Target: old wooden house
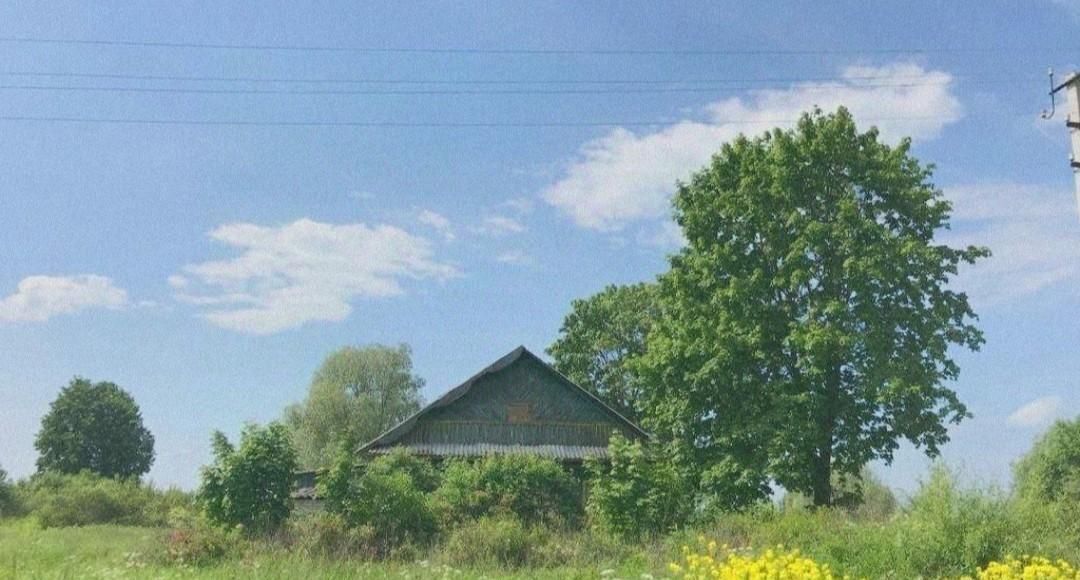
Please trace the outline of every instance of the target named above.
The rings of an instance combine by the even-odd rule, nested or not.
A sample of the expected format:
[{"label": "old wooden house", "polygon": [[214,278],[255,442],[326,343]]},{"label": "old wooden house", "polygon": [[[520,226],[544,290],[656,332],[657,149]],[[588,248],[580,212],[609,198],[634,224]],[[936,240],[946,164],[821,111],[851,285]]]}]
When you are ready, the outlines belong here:
[{"label": "old wooden house", "polygon": [[558,372],[524,347],[520,346],[361,448],[362,453],[383,454],[396,447],[404,447],[416,454],[435,458],[468,457],[514,453],[537,455],[568,463],[576,463],[590,457],[606,458],[608,442],[612,434],[617,432],[630,439],[643,439],[648,437],[643,430]]},{"label": "old wooden house", "polygon": [[[518,347],[389,430],[359,448],[358,453],[373,455],[383,454],[401,446],[416,454],[438,460],[456,457],[466,458],[500,454],[528,454],[550,458],[565,464],[579,464],[587,458],[606,458],[609,439],[616,432],[631,440],[642,440],[648,437],[643,430],[523,347]],[[316,471],[298,474],[296,497],[300,500],[315,499]]]}]

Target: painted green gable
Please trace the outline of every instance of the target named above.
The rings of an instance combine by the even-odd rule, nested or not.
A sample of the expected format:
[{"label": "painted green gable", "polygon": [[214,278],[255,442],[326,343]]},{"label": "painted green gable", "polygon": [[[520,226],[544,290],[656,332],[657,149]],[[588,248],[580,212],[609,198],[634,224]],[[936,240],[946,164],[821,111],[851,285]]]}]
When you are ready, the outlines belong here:
[{"label": "painted green gable", "polygon": [[643,439],[648,436],[639,428],[583,389],[570,381],[523,347],[519,347],[490,366],[363,447],[362,452],[383,453],[396,446],[403,446],[419,454],[437,456],[474,456],[505,453],[523,453],[547,456],[566,461],[605,456],[609,438],[615,431],[630,439]]}]

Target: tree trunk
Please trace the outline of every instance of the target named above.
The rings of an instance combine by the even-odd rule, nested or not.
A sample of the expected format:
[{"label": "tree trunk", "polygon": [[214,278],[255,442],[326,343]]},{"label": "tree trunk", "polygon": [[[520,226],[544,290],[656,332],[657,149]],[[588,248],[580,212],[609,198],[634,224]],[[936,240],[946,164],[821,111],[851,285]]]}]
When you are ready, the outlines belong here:
[{"label": "tree trunk", "polygon": [[818,507],[827,507],[833,505],[832,466],[832,453],[834,442],[834,434],[837,417],[837,408],[841,379],[841,372],[838,365],[834,365],[826,377],[824,388],[824,397],[820,430],[820,439],[813,463],[813,506]]}]

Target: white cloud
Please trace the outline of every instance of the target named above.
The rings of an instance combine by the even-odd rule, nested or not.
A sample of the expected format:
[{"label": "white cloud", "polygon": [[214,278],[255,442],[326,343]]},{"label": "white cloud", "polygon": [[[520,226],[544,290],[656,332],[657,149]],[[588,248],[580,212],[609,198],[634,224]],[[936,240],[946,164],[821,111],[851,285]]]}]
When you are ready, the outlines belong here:
[{"label": "white cloud", "polygon": [[87,274],[72,276],[29,276],[19,282],[15,293],[0,299],[0,322],[41,322],[58,315],[74,313],[83,310],[94,308],[118,309],[128,305],[128,296],[126,291],[116,286],[110,278],[98,275]]},{"label": "white cloud", "polygon": [[968,292],[977,304],[992,305],[1034,294],[1046,288],[1080,284],[1080,226],[1077,221],[1073,195],[1068,190],[1012,183],[986,183],[945,188],[946,198],[953,202],[953,230],[940,236],[940,240],[953,246],[970,244],[988,246],[993,255],[972,266],[962,268],[957,282],[959,287]]},{"label": "white cloud", "polygon": [[529,265],[534,263],[532,257],[519,250],[510,250],[501,253],[496,257],[496,261],[503,264],[521,266]]},{"label": "white cloud", "polygon": [[704,121],[684,120],[658,131],[639,134],[620,128],[585,144],[562,178],[541,192],[543,199],[572,218],[580,226],[601,231],[617,231],[632,222],[665,216],[676,180],[683,179],[706,164],[720,145],[741,133],[757,134],[778,126],[788,126],[803,112],[817,105],[828,112],[844,104],[863,126],[877,125],[885,139],[894,141],[906,135],[918,139],[935,138],[944,127],[962,117],[962,107],[951,91],[951,76],[945,72],[928,70],[914,64],[894,64],[881,67],[849,67],[843,70],[843,81],[795,84],[789,89],[752,91],[748,98],[732,98],[707,105],[708,118]]},{"label": "white cloud", "polygon": [[[221,226],[209,232],[210,238],[239,250],[241,254],[234,258],[184,266],[184,275],[170,278],[179,300],[207,307],[204,317],[212,323],[224,328],[252,334],[270,334],[314,321],[340,321],[351,313],[353,300],[360,298],[384,298],[402,294],[404,279],[445,279],[458,275],[455,267],[434,260],[430,241],[393,226],[354,224],[336,225],[302,219],[279,227],[240,223]],[[189,287],[196,282],[202,285],[203,294],[193,294]]]},{"label": "white cloud", "polygon": [[1006,420],[1007,424],[1017,427],[1038,427],[1048,424],[1059,416],[1062,402],[1059,396],[1046,396],[1031,401],[1021,406],[1008,416]]},{"label": "white cloud", "polygon": [[479,226],[473,228],[474,232],[482,235],[497,236],[524,232],[527,228],[519,220],[511,217],[500,215],[491,215],[484,218]]},{"label": "white cloud", "polygon": [[456,237],[449,219],[433,211],[424,209],[420,212],[417,219],[421,223],[431,228],[441,235],[447,241],[453,241]]}]

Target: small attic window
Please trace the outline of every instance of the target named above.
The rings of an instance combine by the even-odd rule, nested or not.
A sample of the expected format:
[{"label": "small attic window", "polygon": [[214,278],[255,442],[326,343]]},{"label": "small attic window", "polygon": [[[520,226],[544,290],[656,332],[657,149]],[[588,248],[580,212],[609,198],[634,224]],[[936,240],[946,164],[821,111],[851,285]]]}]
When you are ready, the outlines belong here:
[{"label": "small attic window", "polygon": [[532,419],[531,405],[527,403],[512,403],[507,406],[507,421],[510,423],[525,423],[531,421]]}]

